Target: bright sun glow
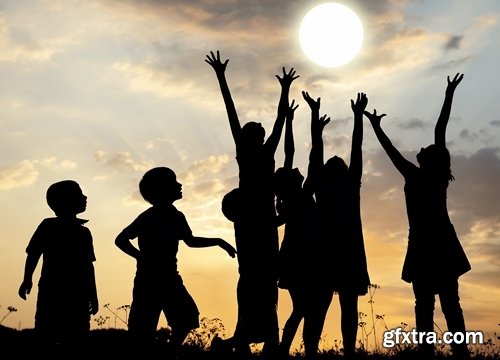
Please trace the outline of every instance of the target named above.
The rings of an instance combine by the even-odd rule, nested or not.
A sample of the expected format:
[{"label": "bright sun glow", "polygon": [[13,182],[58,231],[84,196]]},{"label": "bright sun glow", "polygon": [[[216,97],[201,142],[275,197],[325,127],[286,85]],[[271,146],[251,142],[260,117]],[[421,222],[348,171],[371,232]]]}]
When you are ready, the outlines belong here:
[{"label": "bright sun glow", "polygon": [[307,13],[302,22],[300,28],[300,42],[303,50],[310,59],[320,65],[328,67],[334,67],[344,65],[355,57],[360,50],[363,40],[363,30],[361,22],[357,15],[350,9],[343,5],[335,3],[327,3],[317,6]]}]

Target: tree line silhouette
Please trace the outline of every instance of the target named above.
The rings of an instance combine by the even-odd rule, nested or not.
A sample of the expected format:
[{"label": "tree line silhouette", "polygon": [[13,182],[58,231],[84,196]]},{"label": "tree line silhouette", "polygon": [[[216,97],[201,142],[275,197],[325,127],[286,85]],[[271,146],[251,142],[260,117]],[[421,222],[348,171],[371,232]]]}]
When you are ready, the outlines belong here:
[{"label": "tree line silhouette", "polygon": [[[386,115],[367,111],[368,96],[361,91],[349,102],[354,116],[349,163],[338,156],[324,159],[323,132],[332,119],[327,115],[321,115],[321,98],[313,98],[306,90],[301,93],[311,113],[311,145],[307,175],[303,175],[293,163],[295,152],[293,129],[294,115],[299,105],[289,99],[290,88],[298,76],[292,67],[276,77],[281,88],[274,125],[268,138],[262,125],[254,121],[241,124],[225,75],[229,60],[222,60],[219,51],[208,53],[205,60],[215,72],[225,106],[234,143],[240,183],[223,197],[221,208],[224,216],[233,223],[236,249],[223,239],[197,236],[193,234],[186,218],[172,203],[183,197],[182,188],[173,170],[167,167],[152,168],[145,173],[139,183],[139,192],[150,206],[116,236],[115,245],[137,261],[128,322],[129,352],[138,357],[146,355],[154,346],[159,317],[163,312],[171,329],[169,353],[175,358],[190,331],[200,326],[198,308],[177,269],[177,252],[180,239],[192,248],[219,247],[232,257],[237,257],[239,277],[236,290],[238,313],[234,334],[226,340],[215,336],[210,347],[216,353],[234,353],[240,359],[250,358],[250,344],[263,343],[262,358],[267,359],[286,359],[302,319],[305,358],[315,359],[327,312],[334,295],[338,294],[341,317],[340,323],[344,356],[349,359],[355,355],[358,326],[358,298],[367,294],[370,284],[362,227],[360,195],[363,170],[362,166],[363,118],[368,119],[380,144],[404,179],[404,190],[409,227],[408,245],[401,278],[412,285],[415,298],[416,331],[433,331],[434,297],[438,294],[449,331],[464,332],[466,328],[459,297],[458,279],[471,268],[450,220],[447,207],[447,186],[452,179],[450,157],[446,144],[446,131],[455,90],[464,77],[461,73],[447,79],[444,103],[435,127],[434,143],[422,149],[417,156],[418,166],[403,157],[382,129],[380,120]],[[78,216],[86,210],[86,198],[77,182],[69,179],[52,184],[47,191],[46,200],[56,217],[43,219],[28,243],[24,277],[18,295],[25,300],[32,288],[34,270],[43,255],[43,264],[39,281],[35,325],[41,352],[52,352],[55,343],[62,349],[83,351],[89,334],[91,314],[96,314],[99,306],[93,264],[95,257],[91,233]],[[287,290],[293,304],[280,339],[278,326],[277,305],[279,288]],[[54,311],[73,313],[73,321],[63,330],[51,317]],[[284,165],[276,169],[275,155],[284,129]],[[469,354],[466,344],[451,344],[455,358],[467,358]],[[423,357],[433,356],[433,344],[418,344]],[[280,246],[277,228],[283,225],[284,233]]]}]

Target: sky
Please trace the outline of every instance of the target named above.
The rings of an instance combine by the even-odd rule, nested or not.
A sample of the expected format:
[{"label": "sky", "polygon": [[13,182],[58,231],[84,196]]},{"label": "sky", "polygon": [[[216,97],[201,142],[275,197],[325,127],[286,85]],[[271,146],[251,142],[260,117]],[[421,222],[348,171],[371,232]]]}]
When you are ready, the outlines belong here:
[{"label": "sky", "polygon": [[[307,90],[313,98],[321,97],[322,111],[333,119],[324,132],[326,158],[335,155],[349,159],[352,124],[350,102],[359,91],[368,94],[368,109],[386,113],[381,125],[404,156],[416,163],[416,152],[433,142],[433,130],[443,101],[447,75],[466,74],[456,91],[447,136],[455,181],[450,184],[448,194],[450,216],[473,269],[460,278],[460,297],[468,329],[494,333],[500,320],[500,191],[500,117],[499,112],[500,4],[497,0],[457,1],[400,0],[338,1],[356,11],[364,27],[364,41],[359,54],[349,63],[332,69],[314,64],[301,50],[298,35],[301,18],[320,1],[279,0],[275,1],[217,0],[184,1],[136,0],[90,0],[84,1],[0,0],[0,276],[0,320],[12,305],[19,311],[9,314],[2,325],[18,328],[32,328],[37,294],[36,286],[25,302],[16,295],[22,279],[27,242],[42,219],[53,216],[44,199],[49,184],[65,179],[77,180],[88,197],[88,209],[82,215],[93,235],[96,258],[95,264],[101,316],[111,316],[107,326],[115,326],[111,311],[130,303],[135,262],[114,245],[115,236],[149,205],[138,195],[138,182],[145,171],[158,165],[173,168],[183,186],[184,198],[174,203],[186,216],[195,236],[221,237],[234,245],[233,224],[224,218],[220,206],[223,195],[238,185],[234,146],[214,71],[204,60],[209,51],[220,50],[223,59],[229,59],[226,75],[241,122],[259,121],[269,134],[275,119],[280,87],[275,75],[292,66],[300,77],[293,83],[290,95],[299,104],[294,121],[296,152],[294,164],[305,174],[310,146],[310,112],[300,93]],[[373,298],[373,313],[383,315],[389,328],[399,327],[402,321],[414,327],[412,286],[400,280],[408,229],[403,192],[403,180],[377,142],[369,122],[365,120],[361,206],[370,281],[379,286]],[[178,257],[180,274],[204,317],[221,319],[229,336],[235,328],[237,261],[218,248],[192,249],[181,243]],[[340,338],[338,297],[333,298],[321,343],[327,347]],[[280,289],[278,311],[281,329],[290,311],[289,293]],[[370,315],[369,296],[359,297],[359,310]],[[435,320],[442,330],[446,328],[438,303]],[[276,153],[276,167],[283,163],[283,142]],[[71,319],[71,314],[55,314],[63,324]],[[40,263],[33,279],[38,281]]]}]

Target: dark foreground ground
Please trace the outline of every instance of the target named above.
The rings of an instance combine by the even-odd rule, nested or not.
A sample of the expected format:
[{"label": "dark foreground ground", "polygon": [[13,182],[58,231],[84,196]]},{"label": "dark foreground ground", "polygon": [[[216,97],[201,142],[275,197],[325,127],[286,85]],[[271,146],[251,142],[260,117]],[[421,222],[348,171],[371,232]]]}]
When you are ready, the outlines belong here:
[{"label": "dark foreground ground", "polygon": [[[17,330],[6,327],[0,325],[0,359],[4,360],[37,359],[43,360],[62,359],[100,359],[123,360],[132,359],[137,360],[176,359],[167,343],[168,334],[159,332],[157,344],[149,349],[134,349],[126,331],[121,329],[113,329],[91,330],[89,341],[84,346],[74,347],[67,349],[61,346],[45,348],[38,342],[32,329]],[[224,353],[211,351],[205,339],[199,338],[186,342],[179,355],[179,360],[240,360],[234,353]],[[411,360],[424,360],[413,347],[405,347],[377,353],[363,351],[359,352],[355,359],[378,360],[390,360],[394,359]],[[500,360],[500,347],[498,341],[490,341],[474,348],[472,348],[471,360]],[[317,360],[327,360],[344,359],[340,351],[332,349],[321,352]],[[448,359],[454,359],[445,351],[438,350],[435,360]],[[303,359],[303,354],[298,352],[289,356],[289,360]],[[249,360],[262,359],[260,352],[255,352]]]}]

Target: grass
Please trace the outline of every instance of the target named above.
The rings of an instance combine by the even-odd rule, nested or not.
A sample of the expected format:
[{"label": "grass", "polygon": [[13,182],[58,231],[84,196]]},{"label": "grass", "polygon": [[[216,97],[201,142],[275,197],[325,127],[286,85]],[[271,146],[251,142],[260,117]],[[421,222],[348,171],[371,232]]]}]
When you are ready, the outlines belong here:
[{"label": "grass", "polygon": [[[84,348],[72,350],[72,354],[78,352],[78,358],[99,359],[119,359],[123,360],[130,359],[170,359],[168,341],[169,333],[168,329],[160,329],[157,334],[157,341],[155,346],[151,347],[147,355],[142,348],[140,354],[132,352],[130,340],[126,329],[109,329],[97,329],[91,331],[89,341]],[[189,360],[238,360],[234,354],[221,354],[210,351],[210,345],[212,338],[216,335],[224,335],[224,329],[222,323],[219,319],[211,319],[203,318],[200,327],[189,335],[183,347],[180,359]],[[33,329],[15,330],[0,325],[0,343],[2,347],[0,351],[0,357],[7,359],[11,358],[24,359],[45,358],[40,356],[41,350],[36,343]],[[386,349],[379,349],[375,351],[365,351],[359,348],[356,358],[360,360],[390,360],[394,359],[415,360],[422,358],[414,346],[407,345]],[[487,338],[484,344],[471,347],[471,360],[493,360],[500,359],[500,347],[499,338],[495,332],[494,337]],[[338,346],[333,348],[321,350],[318,356],[318,360],[325,360],[344,359]],[[449,352],[444,348],[437,348],[436,360],[451,359]],[[303,359],[303,353],[298,350],[289,356],[289,360]],[[67,356],[57,356],[57,352],[52,348],[52,359],[67,359]],[[257,360],[261,358],[259,351],[255,350],[250,360]],[[4,357],[5,353],[11,355]]]}]

